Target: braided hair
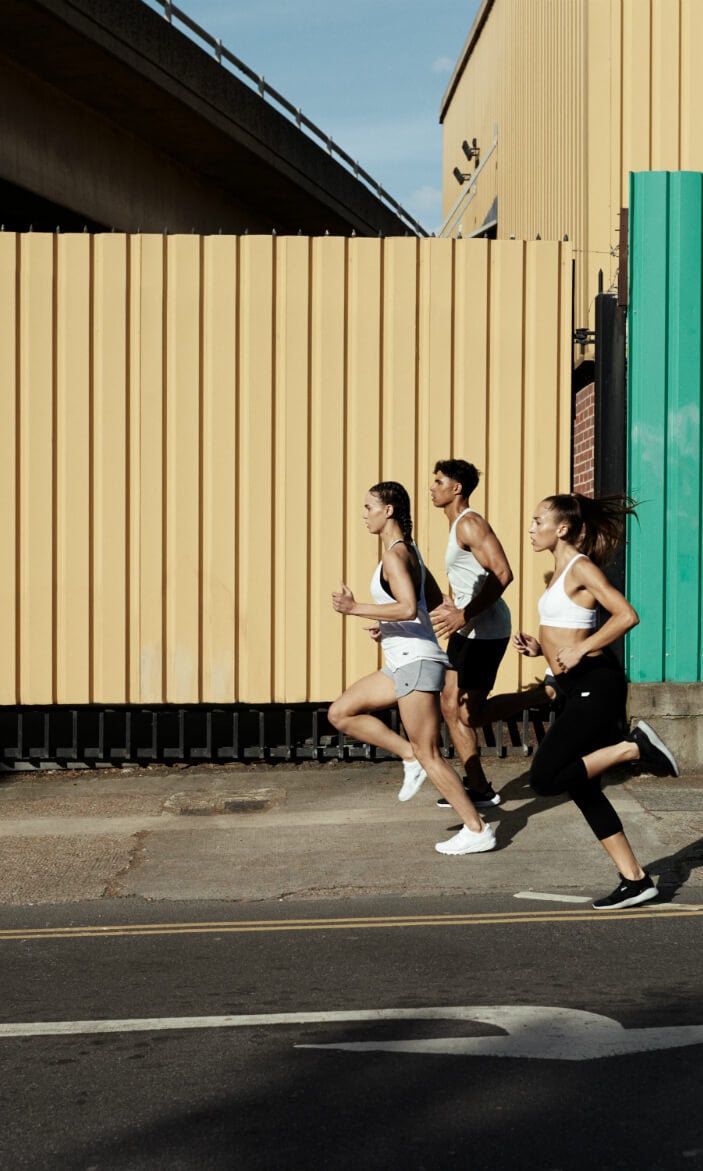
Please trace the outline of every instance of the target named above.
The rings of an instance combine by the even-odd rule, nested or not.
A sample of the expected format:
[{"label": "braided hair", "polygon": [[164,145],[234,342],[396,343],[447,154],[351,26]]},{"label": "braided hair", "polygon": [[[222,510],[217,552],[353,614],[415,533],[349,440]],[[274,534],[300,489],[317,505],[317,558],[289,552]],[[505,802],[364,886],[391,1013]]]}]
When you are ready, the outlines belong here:
[{"label": "braided hair", "polygon": [[544,503],[557,514],[559,521],[567,525],[567,541],[599,566],[607,565],[612,559],[625,538],[625,522],[628,515],[636,516],[637,502],[625,494],[614,494],[594,499],[578,493],[553,495],[545,498]]},{"label": "braided hair", "polygon": [[393,516],[400,527],[405,541],[411,542],[412,538],[412,521],[410,499],[407,491],[400,483],[392,481],[378,483],[369,489],[372,494],[380,499],[381,503],[393,506]]}]

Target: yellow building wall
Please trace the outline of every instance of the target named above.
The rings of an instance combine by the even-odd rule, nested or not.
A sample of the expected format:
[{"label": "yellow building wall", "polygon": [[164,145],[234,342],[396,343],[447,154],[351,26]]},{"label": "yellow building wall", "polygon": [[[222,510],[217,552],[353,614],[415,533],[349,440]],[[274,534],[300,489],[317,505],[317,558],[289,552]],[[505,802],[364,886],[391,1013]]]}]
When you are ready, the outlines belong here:
[{"label": "yellow building wall", "polygon": [[446,94],[443,110],[444,142],[443,184],[445,217],[462,194],[452,173],[454,167],[473,173],[461,149],[462,140],[476,137],[485,155],[497,128],[498,146],[479,176],[476,196],[449,230],[467,235],[479,228],[494,198],[498,197],[498,237],[570,239],[575,253],[575,325],[593,325],[593,299],[598,290],[598,271],[603,269],[605,290],[614,287],[618,272],[619,210],[627,206],[629,171],[703,169],[703,74],[699,60],[703,34],[702,0],[485,0],[478,18],[485,21],[476,40],[469,39]]},{"label": "yellow building wall", "polygon": [[[431,506],[428,491],[436,459],[467,457],[484,472],[473,503],[489,516],[512,561],[516,580],[507,593],[515,627],[533,628],[542,567],[532,562],[526,532],[534,503],[548,493],[569,488],[572,252],[569,245],[455,240],[4,234],[0,236],[0,413],[5,441],[0,499],[0,536],[6,559],[0,581],[0,704],[304,702],[331,700],[352,680],[378,667],[378,652],[357,621],[334,614],[329,597],[342,578],[364,599],[379,549],[362,524],[363,494],[379,479],[399,479],[411,491],[419,546],[443,586],[447,523]],[[533,679],[535,665],[510,654],[498,680],[504,690]]]}]

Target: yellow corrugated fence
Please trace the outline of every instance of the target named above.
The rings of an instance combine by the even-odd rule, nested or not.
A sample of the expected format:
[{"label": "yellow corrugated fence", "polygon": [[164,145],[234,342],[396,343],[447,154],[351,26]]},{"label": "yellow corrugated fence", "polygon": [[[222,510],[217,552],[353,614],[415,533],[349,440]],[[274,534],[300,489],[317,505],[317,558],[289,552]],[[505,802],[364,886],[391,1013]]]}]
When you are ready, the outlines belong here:
[{"label": "yellow corrugated fence", "polygon": [[[0,235],[0,407],[4,436],[0,528],[5,567],[0,579],[0,704],[305,702],[330,700],[352,679],[377,667],[377,652],[356,620],[343,620],[331,610],[330,594],[342,577],[364,598],[379,549],[360,521],[363,495],[379,479],[400,479],[412,494],[419,545],[442,583],[446,519],[431,508],[428,492],[434,460],[454,455],[471,459],[484,473],[473,503],[487,512],[513,563],[517,581],[507,593],[516,626],[533,627],[540,568],[531,561],[524,531],[533,504],[549,491],[568,488],[570,471],[571,255],[569,244],[454,240],[10,234]],[[497,683],[516,686],[521,664],[510,655]]]}]

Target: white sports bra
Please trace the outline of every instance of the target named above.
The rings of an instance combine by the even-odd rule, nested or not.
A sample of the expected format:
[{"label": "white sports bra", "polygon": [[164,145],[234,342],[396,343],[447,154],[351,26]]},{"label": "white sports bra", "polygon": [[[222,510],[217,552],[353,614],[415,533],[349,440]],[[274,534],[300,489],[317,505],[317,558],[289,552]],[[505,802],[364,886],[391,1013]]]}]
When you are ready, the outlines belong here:
[{"label": "white sports bra", "polygon": [[570,568],[577,559],[586,555],[577,553],[569,562],[563,571],[539,599],[538,608],[541,625],[566,629],[594,629],[596,624],[596,610],[577,605],[566,593],[564,583]]}]

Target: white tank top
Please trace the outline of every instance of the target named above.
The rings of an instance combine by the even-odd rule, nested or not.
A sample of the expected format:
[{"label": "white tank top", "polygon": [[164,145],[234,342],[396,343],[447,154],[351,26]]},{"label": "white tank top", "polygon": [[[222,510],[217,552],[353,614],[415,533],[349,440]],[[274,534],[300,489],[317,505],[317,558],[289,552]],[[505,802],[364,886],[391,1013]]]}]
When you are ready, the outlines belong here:
[{"label": "white tank top", "polygon": [[[421,571],[420,593],[417,604],[417,614],[415,619],[399,621],[387,621],[381,620],[382,646],[386,665],[393,671],[404,665],[423,659],[430,659],[448,665],[448,658],[439,645],[430,620],[425,599],[425,565],[414,541],[412,547],[417,555]],[[380,562],[372,578],[370,591],[375,604],[391,604],[397,601],[381,584],[382,562]]]},{"label": "white tank top", "polygon": [[576,560],[586,555],[577,553],[568,563],[564,570],[539,599],[538,604],[541,625],[564,629],[594,629],[596,624],[596,610],[580,606],[569,597],[565,590],[565,580],[569,570]]},{"label": "white tank top", "polygon": [[[475,510],[467,507],[456,519],[450,529],[445,560],[446,571],[456,606],[463,609],[478,595],[488,575],[488,571],[482,567],[470,550],[463,549],[459,544],[456,537],[456,530],[459,520]],[[509,609],[503,599],[499,598],[458,632],[466,637],[480,639],[500,639],[509,637],[511,630],[511,618]]]}]

